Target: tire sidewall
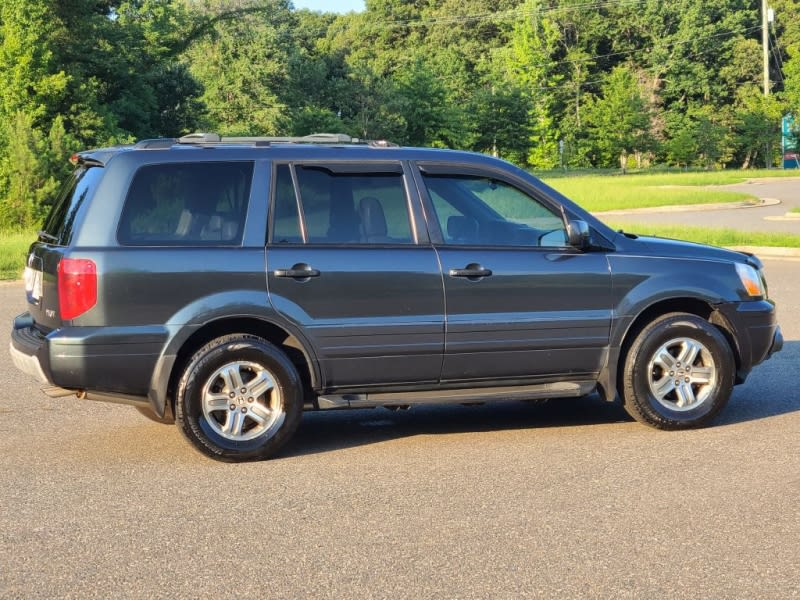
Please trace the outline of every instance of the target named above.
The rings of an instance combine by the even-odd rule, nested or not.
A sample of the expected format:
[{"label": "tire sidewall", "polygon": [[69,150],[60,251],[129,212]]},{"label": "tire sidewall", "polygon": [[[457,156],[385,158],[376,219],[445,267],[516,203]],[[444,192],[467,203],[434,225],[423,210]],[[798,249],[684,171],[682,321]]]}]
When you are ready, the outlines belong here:
[{"label": "tire sidewall", "polygon": [[[288,441],[298,425],[302,410],[302,384],[295,368],[285,355],[273,345],[263,340],[249,336],[227,336],[198,351],[188,366],[181,381],[177,403],[178,420],[182,431],[196,447],[213,458],[226,461],[240,461],[264,459],[274,454]],[[279,426],[254,439],[239,441],[226,438],[213,429],[203,411],[202,402],[203,389],[209,378],[220,367],[235,361],[247,361],[262,365],[272,374],[283,399],[284,420]]]},{"label": "tire sidewall", "polygon": [[[633,365],[628,365],[626,376],[628,385],[633,389],[633,397],[629,399],[636,403],[636,407],[651,424],[676,428],[686,428],[700,426],[714,418],[726,404],[732,391],[734,378],[733,357],[726,339],[718,330],[700,318],[687,316],[667,319],[645,330],[632,351]],[[713,392],[702,404],[690,410],[684,411],[672,410],[660,403],[652,393],[649,385],[651,374],[649,370],[649,364],[654,354],[662,345],[675,338],[689,338],[702,343],[710,353],[715,365],[717,381]]]}]

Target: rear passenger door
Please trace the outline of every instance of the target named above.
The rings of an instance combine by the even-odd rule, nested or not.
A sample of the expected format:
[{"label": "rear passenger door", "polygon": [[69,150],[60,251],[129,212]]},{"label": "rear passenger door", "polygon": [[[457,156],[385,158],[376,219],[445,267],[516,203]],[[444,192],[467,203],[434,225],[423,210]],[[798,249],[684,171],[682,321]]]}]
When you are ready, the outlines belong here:
[{"label": "rear passenger door", "polygon": [[272,201],[267,252],[267,278],[270,301],[283,316],[304,330],[313,342],[327,388],[351,387],[367,381],[376,384],[438,382],[441,370],[444,336],[444,298],[441,274],[436,254],[430,244],[416,202],[412,202],[403,162],[349,163],[295,162],[273,165]]}]

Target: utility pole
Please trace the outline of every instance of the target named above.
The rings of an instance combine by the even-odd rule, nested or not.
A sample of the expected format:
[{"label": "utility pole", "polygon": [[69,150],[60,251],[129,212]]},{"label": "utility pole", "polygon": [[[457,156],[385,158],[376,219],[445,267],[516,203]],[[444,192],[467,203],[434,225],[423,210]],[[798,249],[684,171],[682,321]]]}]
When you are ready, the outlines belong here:
[{"label": "utility pole", "polygon": [[768,19],[768,0],[762,0],[762,36],[763,58],[763,88],[764,96],[769,96],[769,58]]}]

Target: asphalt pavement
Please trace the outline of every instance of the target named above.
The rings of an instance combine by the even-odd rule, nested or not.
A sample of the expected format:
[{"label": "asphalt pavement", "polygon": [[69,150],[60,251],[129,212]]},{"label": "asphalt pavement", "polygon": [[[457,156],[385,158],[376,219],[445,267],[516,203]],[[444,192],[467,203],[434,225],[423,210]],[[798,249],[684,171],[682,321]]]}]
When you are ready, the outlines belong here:
[{"label": "asphalt pavement", "polygon": [[720,186],[713,188],[751,194],[759,198],[776,199],[778,203],[746,208],[721,208],[719,204],[711,210],[699,212],[690,207],[675,207],[658,211],[651,210],[643,211],[633,210],[628,212],[618,211],[611,213],[596,213],[600,219],[617,223],[677,225],[729,228],[746,231],[780,232],[800,234],[800,213],[794,218],[787,218],[786,214],[792,209],[800,206],[800,178],[757,179],[748,183]]},{"label": "asphalt pavement", "polygon": [[129,407],[42,396],[36,383],[13,369],[7,353],[9,321],[25,305],[20,284],[0,284],[0,395],[0,598],[121,598],[220,597],[265,598],[800,598],[800,393],[795,376],[800,358],[800,281],[797,262],[767,260],[767,275],[787,341],[785,349],[754,371],[746,385],[737,387],[728,407],[715,427],[687,432],[660,432],[630,421],[620,407],[593,397],[538,405],[514,402],[474,407],[430,407],[401,412],[374,410],[306,414],[295,439],[278,460],[238,465],[215,463],[193,450],[174,427],[152,423]]}]

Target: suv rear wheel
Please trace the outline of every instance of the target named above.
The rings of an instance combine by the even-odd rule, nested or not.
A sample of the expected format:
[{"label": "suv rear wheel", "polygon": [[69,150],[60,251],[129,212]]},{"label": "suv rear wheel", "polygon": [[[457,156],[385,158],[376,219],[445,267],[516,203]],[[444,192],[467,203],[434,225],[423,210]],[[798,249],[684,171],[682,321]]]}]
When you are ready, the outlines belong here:
[{"label": "suv rear wheel", "polygon": [[734,359],[729,344],[721,332],[708,322],[695,315],[678,313],[673,313],[659,317],[643,329],[635,338],[626,356],[621,380],[622,396],[625,409],[637,421],[662,429],[674,430],[705,426],[716,417],[729,400],[734,384]]},{"label": "suv rear wheel", "polygon": [[302,384],[296,369],[288,358],[277,348],[263,339],[252,335],[235,334],[217,338],[196,352],[185,369],[179,385],[176,403],[176,423],[184,435],[200,450],[214,459],[230,462],[265,459],[277,452],[290,438],[298,426],[302,410]]}]

